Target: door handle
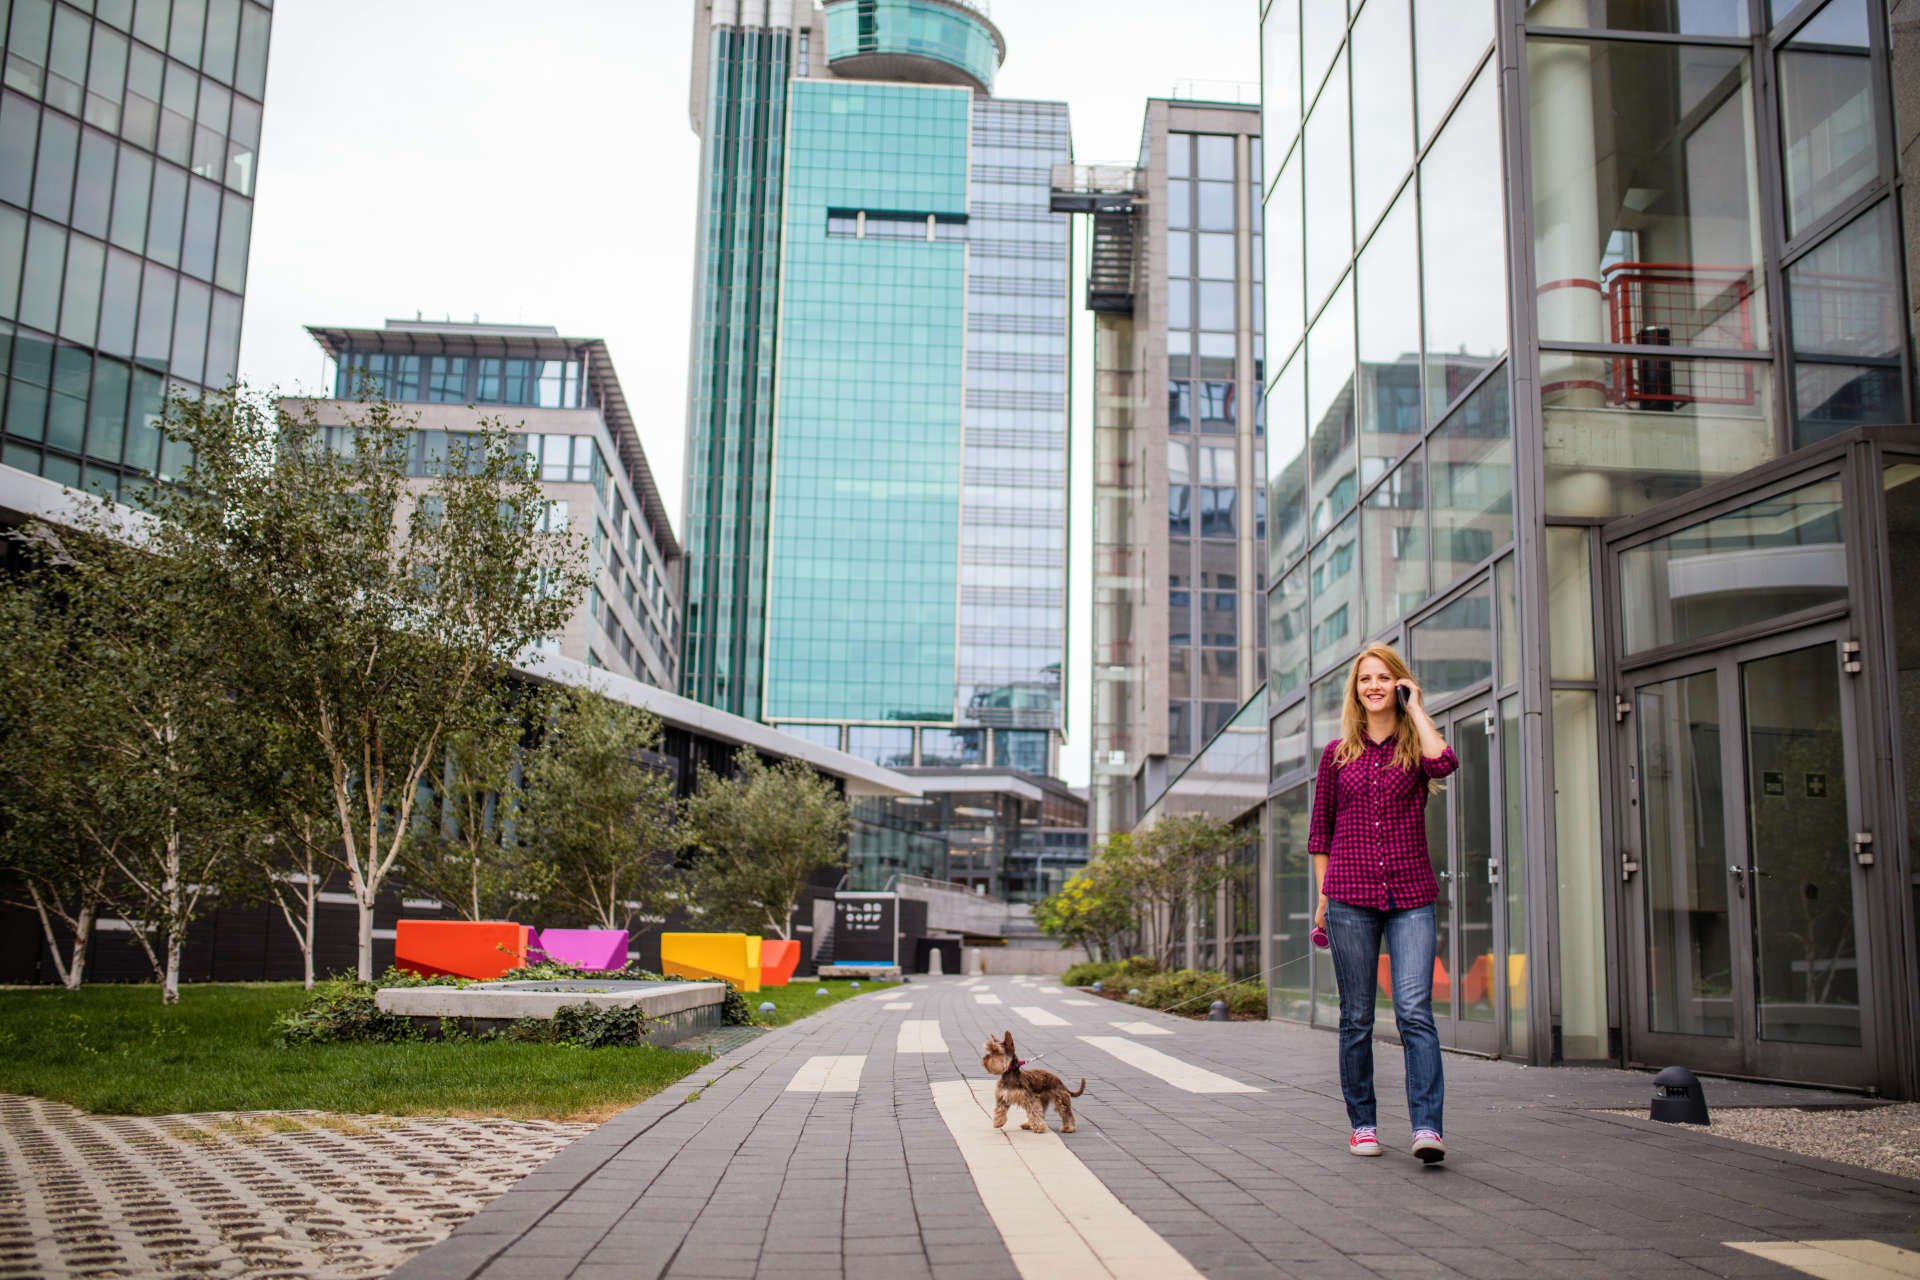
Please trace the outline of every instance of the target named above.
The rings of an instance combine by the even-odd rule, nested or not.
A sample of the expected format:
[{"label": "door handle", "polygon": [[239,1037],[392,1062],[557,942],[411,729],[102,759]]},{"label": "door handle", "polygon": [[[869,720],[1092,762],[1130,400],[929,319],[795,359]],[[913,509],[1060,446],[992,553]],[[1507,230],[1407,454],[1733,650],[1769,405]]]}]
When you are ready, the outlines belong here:
[{"label": "door handle", "polygon": [[1741,897],[1745,897],[1746,887],[1746,878],[1747,868],[1739,864],[1732,864],[1728,869],[1730,874],[1735,877]]}]

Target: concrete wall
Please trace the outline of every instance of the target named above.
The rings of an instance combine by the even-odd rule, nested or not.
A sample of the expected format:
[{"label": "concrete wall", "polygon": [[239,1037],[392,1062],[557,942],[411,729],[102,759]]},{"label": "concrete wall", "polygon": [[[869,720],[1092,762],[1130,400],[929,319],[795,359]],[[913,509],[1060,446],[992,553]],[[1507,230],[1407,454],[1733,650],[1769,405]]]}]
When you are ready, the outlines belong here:
[{"label": "concrete wall", "polygon": [[1073,965],[1086,962],[1089,958],[1084,949],[1077,947],[1063,948],[1043,947],[987,947],[964,948],[964,969],[968,976],[1011,975],[1058,976]]}]

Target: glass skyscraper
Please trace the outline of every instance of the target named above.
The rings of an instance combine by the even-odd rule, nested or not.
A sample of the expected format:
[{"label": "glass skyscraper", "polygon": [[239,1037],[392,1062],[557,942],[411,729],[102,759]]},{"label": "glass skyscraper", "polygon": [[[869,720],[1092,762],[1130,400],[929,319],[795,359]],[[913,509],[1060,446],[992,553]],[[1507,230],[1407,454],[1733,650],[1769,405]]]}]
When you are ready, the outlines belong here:
[{"label": "glass skyscraper", "polygon": [[1262,6],[1269,438],[1267,837],[1262,944],[1275,1015],[1336,1021],[1329,967],[1307,942],[1314,900],[1305,841],[1317,749],[1337,734],[1347,664],[1370,639],[1401,646],[1463,768],[1427,806],[1429,846],[1441,888],[1436,1014],[1444,1044],[1534,1061],[1683,1062],[1715,1072],[1917,1093],[1914,839],[1920,832],[1920,613],[1896,576],[1920,556],[1920,435],[1914,411],[1911,274],[1920,255],[1920,210],[1900,162],[1920,145],[1920,120],[1893,87],[1920,82],[1914,44],[1893,35],[1885,0],[1723,0],[1655,6],[1585,0],[1273,0]]},{"label": "glass skyscraper", "polygon": [[1071,157],[1065,104],[993,99],[991,85],[1005,46],[986,15],[960,0],[834,0],[822,6],[706,0],[697,7],[694,124],[703,137],[703,189],[689,429],[684,690],[694,697],[885,764],[957,767],[992,764],[1046,774],[1055,768],[1064,715],[1069,229],[1047,206],[1051,167]]},{"label": "glass skyscraper", "polygon": [[169,389],[224,388],[237,369],[272,7],[254,0],[108,0],[82,4],[41,0],[0,0],[0,31],[4,32],[4,88],[0,98],[0,464],[115,498],[139,478],[168,473],[182,461],[157,430]]}]

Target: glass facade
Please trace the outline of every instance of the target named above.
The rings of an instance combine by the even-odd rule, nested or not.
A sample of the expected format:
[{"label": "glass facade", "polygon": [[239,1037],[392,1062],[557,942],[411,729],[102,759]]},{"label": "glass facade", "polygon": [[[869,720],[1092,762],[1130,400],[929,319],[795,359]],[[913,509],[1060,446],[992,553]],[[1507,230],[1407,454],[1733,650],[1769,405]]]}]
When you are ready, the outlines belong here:
[{"label": "glass facade", "polygon": [[685,534],[686,556],[682,691],[700,701],[752,718],[760,717],[771,460],[774,328],[777,311],[780,217],[786,154],[786,103],[798,42],[787,27],[717,26],[708,31],[705,93],[698,126],[703,138],[694,333],[689,396]]},{"label": "glass facade", "polygon": [[847,886],[854,890],[878,891],[890,888],[893,876],[902,874],[952,882],[996,901],[1028,905],[1058,890],[1088,859],[1087,801],[1056,782],[1012,776],[997,780],[994,773],[972,775],[962,788],[943,787],[940,775],[919,774],[926,791],[921,797],[856,799]]},{"label": "glass facade", "polygon": [[966,215],[971,94],[966,89],[806,80],[793,84],[783,252],[777,451],[774,460],[764,707],[769,717],[950,721],[954,715],[960,533],[961,395],[964,379],[966,245],[941,239],[847,238],[827,235],[828,208],[904,208],[923,215]]},{"label": "glass facade", "polygon": [[[990,92],[1003,53],[995,30],[962,0],[830,0],[826,7],[828,65],[868,56],[906,55],[940,61],[958,70],[981,89]],[[858,66],[844,70],[844,74],[858,78]]]},{"label": "glass facade", "polygon": [[[1883,616],[1903,617],[1898,571],[1877,567],[1907,533],[1912,464],[1911,231],[1903,240],[1896,163],[1915,128],[1895,111],[1887,5],[1876,0],[1650,5],[1600,0],[1531,0],[1519,25],[1487,0],[1271,0],[1262,16],[1269,286],[1269,519],[1268,946],[1275,1015],[1329,1022],[1331,980],[1298,935],[1313,898],[1300,841],[1316,748],[1335,733],[1346,663],[1371,638],[1401,645],[1465,768],[1428,817],[1447,913],[1440,958],[1452,978],[1443,1043],[1534,1060],[1711,1061],[1723,1072],[1914,1091],[1919,1085],[1888,1044],[1911,1041],[1910,968],[1869,972],[1873,932],[1920,909],[1903,863],[1892,895],[1869,872],[1888,827],[1912,829],[1910,797],[1855,760],[1848,734],[1899,737],[1905,655],[1874,656]],[[1795,892],[1804,929],[1783,924]]]},{"label": "glass facade", "polygon": [[271,11],[249,0],[164,0],[77,6],[51,0],[16,0],[0,7],[5,57],[0,114],[0,463],[112,497],[128,495],[142,478],[173,473],[185,459],[162,444],[157,427],[169,392],[228,386],[236,372],[262,111]]}]

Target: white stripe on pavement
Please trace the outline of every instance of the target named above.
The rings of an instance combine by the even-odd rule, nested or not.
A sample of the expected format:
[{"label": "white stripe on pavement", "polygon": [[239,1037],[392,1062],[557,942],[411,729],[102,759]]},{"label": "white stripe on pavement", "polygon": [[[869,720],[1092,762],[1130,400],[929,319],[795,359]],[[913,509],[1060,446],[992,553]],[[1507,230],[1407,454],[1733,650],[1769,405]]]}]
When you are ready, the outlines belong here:
[{"label": "white stripe on pavement", "polygon": [[1172,1030],[1144,1021],[1116,1021],[1109,1024],[1114,1028],[1129,1034],[1139,1036],[1150,1036],[1173,1035]]},{"label": "white stripe on pavement", "polygon": [[1242,1093],[1265,1092],[1261,1088],[1245,1084],[1118,1036],[1080,1036],[1080,1040],[1109,1053],[1132,1066],[1184,1091],[1201,1094]]},{"label": "white stripe on pavement", "polygon": [[992,1129],[989,1118],[994,1080],[933,1082],[934,1101],[966,1163],[982,1201],[1024,1280],[1077,1280],[1081,1277],[1114,1277],[1130,1280],[1198,1280],[1201,1273],[1106,1188],[1056,1133],[1036,1134],[1018,1130],[1016,1117],[1003,1130]]},{"label": "white stripe on pavement", "polygon": [[1869,1239],[1725,1242],[1728,1247],[1825,1280],[1913,1280],[1920,1275],[1920,1253]]},{"label": "white stripe on pavement", "polygon": [[829,1055],[808,1057],[786,1086],[786,1091],[811,1092],[857,1092],[866,1055]]},{"label": "white stripe on pavement", "polygon": [[947,1047],[942,1037],[938,1020],[903,1020],[899,1029],[896,1045],[896,1054],[926,1053],[939,1054],[947,1053]]},{"label": "white stripe on pavement", "polygon": [[986,1005],[998,1005],[1002,1003],[1001,997],[990,993],[979,993],[974,996],[975,1003]]},{"label": "white stripe on pavement", "polygon": [[1064,1005],[1080,1007],[1096,1007],[1105,1002],[1097,1000],[1081,998],[1069,998],[1062,1001]]},{"label": "white stripe on pavement", "polygon": [[1032,1025],[1040,1027],[1070,1026],[1068,1021],[1042,1008],[1033,1006],[1014,1006],[1013,1011]]},{"label": "white stripe on pavement", "polygon": [[883,1010],[891,1011],[910,1010],[913,1006],[911,1001],[896,1001],[883,1004]]}]

